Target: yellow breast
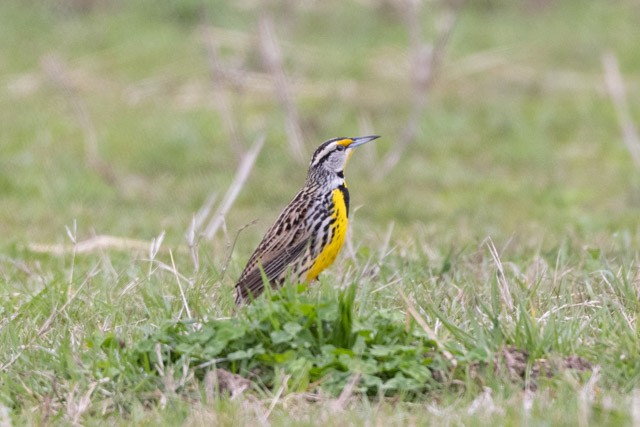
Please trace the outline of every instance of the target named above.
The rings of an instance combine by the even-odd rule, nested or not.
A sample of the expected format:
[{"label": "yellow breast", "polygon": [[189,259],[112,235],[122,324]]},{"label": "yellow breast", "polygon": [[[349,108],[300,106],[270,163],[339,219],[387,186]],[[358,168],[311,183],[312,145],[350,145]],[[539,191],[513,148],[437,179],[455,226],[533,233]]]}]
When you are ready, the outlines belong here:
[{"label": "yellow breast", "polygon": [[346,188],[339,188],[332,191],[332,197],[334,208],[331,214],[333,222],[324,232],[329,233],[329,237],[325,246],[320,251],[308,273],[306,280],[308,281],[315,280],[322,271],[333,263],[343,245],[346,236],[348,221],[348,194]]}]

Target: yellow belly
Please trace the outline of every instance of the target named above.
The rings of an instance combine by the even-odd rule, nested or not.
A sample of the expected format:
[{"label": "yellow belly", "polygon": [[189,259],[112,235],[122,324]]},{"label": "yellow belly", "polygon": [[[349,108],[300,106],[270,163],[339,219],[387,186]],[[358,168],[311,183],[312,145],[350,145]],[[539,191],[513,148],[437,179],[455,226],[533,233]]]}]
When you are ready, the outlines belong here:
[{"label": "yellow belly", "polygon": [[343,192],[339,189],[335,189],[332,194],[332,198],[334,205],[334,209],[331,218],[335,218],[335,222],[329,228],[333,230],[332,237],[318,255],[308,273],[306,280],[309,281],[315,280],[320,273],[334,262],[344,242],[346,235],[348,222],[347,209]]}]

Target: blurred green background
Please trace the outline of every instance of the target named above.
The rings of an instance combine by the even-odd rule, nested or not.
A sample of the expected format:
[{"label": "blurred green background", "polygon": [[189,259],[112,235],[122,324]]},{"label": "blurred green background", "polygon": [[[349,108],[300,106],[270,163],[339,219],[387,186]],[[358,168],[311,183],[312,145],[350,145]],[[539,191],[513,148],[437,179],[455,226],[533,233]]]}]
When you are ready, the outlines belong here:
[{"label": "blurred green background", "polygon": [[[640,126],[640,4],[639,0],[453,0],[447,1],[367,0],[342,1],[246,0],[0,0],[0,291],[0,420],[19,425],[112,423],[195,425],[235,425],[322,423],[506,425],[607,425],[636,422],[640,369],[637,328],[640,167],[621,132],[620,117]],[[139,340],[171,321],[192,318],[198,322],[234,313],[233,285],[253,248],[285,205],[303,185],[311,152],[326,138],[375,134],[383,137],[357,150],[346,173],[351,191],[351,244],[322,280],[330,286],[357,284],[358,310],[407,311],[406,293],[435,334],[460,358],[457,381],[426,397],[427,405],[355,399],[344,412],[280,388],[236,399],[203,398],[206,385],[194,380],[182,389],[162,375],[154,380],[138,369],[127,370],[119,349],[133,349]],[[600,366],[585,382],[565,372],[534,393],[490,368],[476,377],[477,362],[491,363],[507,346],[516,346],[534,358],[579,355]],[[265,144],[216,237],[189,251],[185,237],[192,219],[214,192],[219,206],[245,155],[262,135]],[[115,236],[113,246],[78,255],[64,227],[72,228],[79,241],[97,234]],[[626,102],[617,110],[606,82],[605,64],[618,64]],[[291,122],[300,129],[305,160],[290,151]],[[166,231],[159,253],[149,253],[150,241]],[[185,380],[187,373],[177,365],[166,370]],[[246,228],[232,246],[238,230],[257,219],[256,224]]]},{"label": "blurred green background", "polygon": [[[305,159],[326,138],[376,133],[384,137],[356,153],[347,172],[355,214],[355,236],[376,245],[393,221],[396,240],[420,233],[436,242],[468,242],[488,236],[554,244],[568,237],[589,240],[620,231],[637,235],[640,209],[640,175],[624,143],[613,105],[605,87],[602,57],[608,51],[615,55],[624,79],[631,116],[640,124],[640,3],[636,1],[470,1],[458,4],[441,1],[410,2],[386,0],[334,1],[143,1],[91,0],[23,1],[3,0],[0,4],[0,228],[3,246],[65,241],[64,227],[76,219],[80,239],[96,233],[148,240],[166,229],[169,244],[180,245],[192,217],[213,190],[222,196],[232,181],[240,156],[260,134],[266,135],[265,147],[225,222],[229,235],[256,218],[260,222],[243,233],[237,252],[242,259],[305,180],[307,161],[297,162],[287,143],[286,117],[273,74],[264,59],[260,17],[270,18],[304,139]],[[458,16],[418,116],[417,135],[388,174],[379,173],[385,160],[397,147],[414,108],[415,84],[412,79],[416,40],[426,49],[440,37],[449,17]],[[232,142],[220,103],[225,97],[239,138]],[[97,152],[87,160],[87,141],[95,140]],[[212,45],[217,57],[218,71],[210,67]]]}]

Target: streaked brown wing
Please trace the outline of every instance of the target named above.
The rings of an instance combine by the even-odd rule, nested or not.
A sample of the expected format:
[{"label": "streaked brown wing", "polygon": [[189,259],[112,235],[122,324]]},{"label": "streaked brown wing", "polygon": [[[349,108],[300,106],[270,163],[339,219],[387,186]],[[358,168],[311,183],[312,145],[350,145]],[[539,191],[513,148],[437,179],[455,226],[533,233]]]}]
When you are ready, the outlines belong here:
[{"label": "streaked brown wing", "polygon": [[286,270],[290,266],[296,262],[308,244],[310,233],[306,226],[306,217],[309,206],[309,195],[301,191],[283,211],[274,224],[267,232],[265,236],[249,260],[236,285],[237,297],[235,302],[240,303],[251,295],[254,299],[263,292],[264,288],[261,271],[261,267],[269,281],[273,284]]},{"label": "streaked brown wing", "polygon": [[269,281],[272,282],[279,278],[285,272],[287,268],[298,260],[307,247],[309,239],[305,238],[293,246],[288,245],[280,251],[271,259],[265,262],[258,261],[257,265],[252,270],[248,271],[236,285],[237,296],[236,303],[240,303],[248,299],[257,297],[264,291],[264,284],[262,271]]}]

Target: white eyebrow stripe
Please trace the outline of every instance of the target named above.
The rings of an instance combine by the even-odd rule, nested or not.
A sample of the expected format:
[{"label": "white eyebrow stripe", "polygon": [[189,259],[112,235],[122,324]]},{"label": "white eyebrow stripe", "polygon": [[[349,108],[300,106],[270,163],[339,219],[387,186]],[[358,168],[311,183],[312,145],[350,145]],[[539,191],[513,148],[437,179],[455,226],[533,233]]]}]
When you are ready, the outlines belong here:
[{"label": "white eyebrow stripe", "polygon": [[313,158],[312,162],[312,166],[317,164],[325,157],[335,149],[335,144],[332,144],[336,141],[330,141],[333,143],[329,143],[322,151],[316,153]]}]

